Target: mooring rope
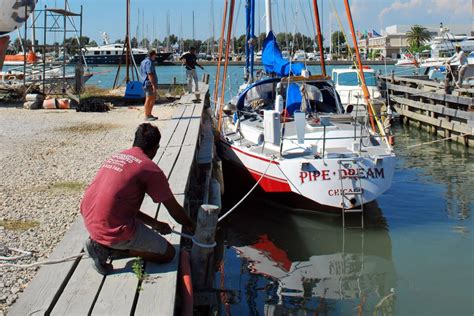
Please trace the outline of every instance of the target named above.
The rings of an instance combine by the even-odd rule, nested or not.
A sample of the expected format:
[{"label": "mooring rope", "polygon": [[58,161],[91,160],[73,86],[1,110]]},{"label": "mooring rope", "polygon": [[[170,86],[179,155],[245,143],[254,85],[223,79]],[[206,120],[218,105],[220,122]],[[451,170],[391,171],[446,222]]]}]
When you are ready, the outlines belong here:
[{"label": "mooring rope", "polygon": [[205,244],[198,241],[197,240],[195,237],[195,236],[183,233],[173,230],[172,229],[172,233],[188,239],[191,239],[194,244],[202,248],[214,248],[217,244],[218,243],[214,242],[211,244]]},{"label": "mooring rope", "polygon": [[452,139],[458,137],[464,137],[473,135],[473,133],[463,133],[465,134],[461,134],[452,136],[445,138],[435,140],[422,143],[408,146],[407,148],[409,149],[417,147],[421,147],[421,146],[444,141]]},{"label": "mooring rope", "polygon": [[257,187],[263,179],[267,173],[269,169],[270,165],[271,166],[275,159],[276,158],[272,157],[269,162],[264,172],[261,176],[260,178],[250,190],[247,194],[243,196],[243,198],[228,211],[218,219],[218,223],[220,222],[234,211],[241,203],[245,201],[248,197]]}]

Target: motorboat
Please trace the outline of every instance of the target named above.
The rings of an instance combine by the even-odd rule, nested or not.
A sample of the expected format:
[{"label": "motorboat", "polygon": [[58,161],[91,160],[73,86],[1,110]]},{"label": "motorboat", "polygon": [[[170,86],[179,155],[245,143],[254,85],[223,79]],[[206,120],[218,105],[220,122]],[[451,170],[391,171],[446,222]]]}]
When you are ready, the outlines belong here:
[{"label": "motorboat", "polygon": [[[365,100],[358,73],[358,70],[354,67],[350,67],[348,68],[336,68],[332,70],[332,78],[335,88],[339,95],[343,106],[346,112],[350,112],[354,115],[365,117],[367,114],[367,101]],[[364,73],[365,81],[370,93],[372,105],[374,106],[377,113],[380,113],[380,108],[384,103],[377,82],[376,71],[368,66],[364,66],[363,73]],[[350,105],[349,111],[347,110]]]},{"label": "motorboat", "polygon": [[[242,186],[249,179],[249,186],[256,185],[271,199],[291,204],[292,208],[315,212],[342,214],[349,212],[363,212],[363,205],[376,199],[390,188],[395,168],[395,154],[377,117],[372,115],[363,122],[346,113],[336,88],[330,77],[323,75],[311,75],[304,65],[283,59],[271,27],[267,24],[267,36],[262,54],[262,63],[266,76],[255,78],[250,70],[249,80],[242,85],[239,93],[226,102],[215,102],[216,125],[220,134],[219,151],[226,167],[237,173]],[[272,7],[267,5],[267,11]]]},{"label": "motorboat", "polygon": [[[75,63],[85,57],[87,64],[94,65],[99,65],[116,64],[125,63],[124,44],[118,43],[94,47],[86,47],[83,56],[74,56],[70,62]],[[133,56],[137,64],[141,63],[147,56],[148,50],[141,48],[132,48]],[[168,59],[173,53],[169,53],[157,52],[155,63],[161,63]]]}]

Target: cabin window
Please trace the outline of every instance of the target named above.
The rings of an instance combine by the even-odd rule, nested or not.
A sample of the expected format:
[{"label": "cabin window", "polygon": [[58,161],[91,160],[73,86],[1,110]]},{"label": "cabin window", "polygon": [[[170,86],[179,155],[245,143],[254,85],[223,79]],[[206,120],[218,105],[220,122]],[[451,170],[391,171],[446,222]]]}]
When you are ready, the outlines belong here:
[{"label": "cabin window", "polygon": [[111,55],[111,51],[106,51],[107,56],[108,55]]},{"label": "cabin window", "polygon": [[[361,84],[360,83],[357,72],[349,72],[347,73],[342,73],[338,74],[337,79],[337,83],[338,85],[347,86],[358,86]],[[368,86],[377,86],[377,81],[375,75],[375,73],[369,72],[364,72],[367,87]]]},{"label": "cabin window", "polygon": [[95,51],[94,54],[95,55],[100,55],[100,52],[99,51]]}]

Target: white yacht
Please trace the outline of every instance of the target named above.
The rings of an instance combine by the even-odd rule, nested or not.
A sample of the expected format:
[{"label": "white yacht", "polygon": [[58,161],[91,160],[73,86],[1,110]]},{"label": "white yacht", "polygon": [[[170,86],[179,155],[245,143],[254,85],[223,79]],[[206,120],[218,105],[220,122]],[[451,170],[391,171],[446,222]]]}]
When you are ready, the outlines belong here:
[{"label": "white yacht", "polygon": [[[358,116],[367,116],[367,103],[365,99],[358,74],[358,70],[353,67],[348,68],[337,68],[332,70],[332,79],[335,85],[335,88],[339,95],[343,106],[346,111]],[[370,93],[372,104],[378,107],[383,103],[382,97],[377,82],[376,74],[375,70],[365,65],[363,71],[366,83]]]}]

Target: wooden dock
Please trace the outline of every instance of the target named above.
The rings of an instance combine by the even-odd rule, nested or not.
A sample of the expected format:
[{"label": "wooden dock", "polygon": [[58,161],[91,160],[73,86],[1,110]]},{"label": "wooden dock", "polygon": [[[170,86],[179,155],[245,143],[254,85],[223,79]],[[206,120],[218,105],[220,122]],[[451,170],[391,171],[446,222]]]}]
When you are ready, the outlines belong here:
[{"label": "wooden dock", "polygon": [[[114,273],[103,277],[92,268],[90,259],[80,259],[42,267],[24,292],[10,310],[9,315],[147,315],[174,315],[175,308],[178,274],[179,254],[181,239],[180,235],[172,234],[165,237],[175,246],[177,254],[172,262],[164,264],[145,263],[145,280],[141,283],[132,270],[133,258],[114,260]],[[208,85],[200,83],[201,99],[196,102],[194,94],[183,96],[162,133],[160,148],[154,160],[168,177],[171,188],[179,203],[187,207],[188,203],[187,198],[191,171],[199,151],[201,120],[205,108],[209,103]],[[77,254],[83,251],[83,243],[88,236],[80,215],[50,256],[49,259],[57,259]],[[170,217],[166,209],[156,204],[146,195],[141,207],[142,211],[162,221],[170,223],[174,230],[181,231],[181,226]]]},{"label": "wooden dock", "polygon": [[382,90],[387,92],[390,103],[402,117],[404,123],[417,126],[439,136],[450,139],[469,146],[474,146],[474,89],[455,89],[451,95],[444,92],[444,83],[429,80],[427,76],[395,76],[378,76],[382,83]]}]

